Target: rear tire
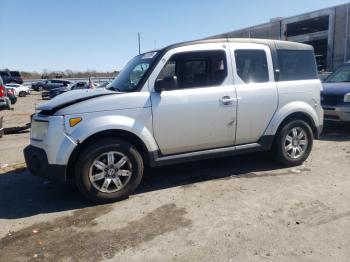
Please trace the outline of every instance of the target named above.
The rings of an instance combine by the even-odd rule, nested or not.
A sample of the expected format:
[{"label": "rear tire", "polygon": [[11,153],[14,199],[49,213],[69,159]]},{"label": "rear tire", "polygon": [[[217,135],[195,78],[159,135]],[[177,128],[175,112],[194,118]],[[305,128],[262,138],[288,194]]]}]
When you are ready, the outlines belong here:
[{"label": "rear tire", "polygon": [[300,120],[293,120],[281,127],[276,136],[273,147],[273,154],[275,159],[282,164],[288,166],[294,166],[301,165],[308,157],[312,149],[313,143],[313,133],[311,128],[307,122]]},{"label": "rear tire", "polygon": [[19,93],[19,97],[25,97],[26,96],[26,92],[24,91],[20,91]]},{"label": "rear tire", "polygon": [[143,160],[140,154],[134,146],[128,142],[120,139],[112,138],[107,138],[94,142],[89,145],[79,154],[75,171],[75,178],[76,184],[80,192],[86,197],[94,202],[103,203],[113,202],[125,199],[137,188],[141,181],[144,169]]}]

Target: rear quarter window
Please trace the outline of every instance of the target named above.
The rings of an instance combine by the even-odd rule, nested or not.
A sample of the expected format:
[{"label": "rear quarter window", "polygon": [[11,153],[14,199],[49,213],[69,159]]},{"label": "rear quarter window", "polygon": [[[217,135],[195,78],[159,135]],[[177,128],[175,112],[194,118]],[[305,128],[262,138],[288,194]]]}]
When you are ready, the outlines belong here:
[{"label": "rear quarter window", "polygon": [[315,59],[314,52],[310,50],[277,50],[280,71],[279,76],[279,81],[307,80],[312,79],[318,79],[316,67],[316,63]]}]

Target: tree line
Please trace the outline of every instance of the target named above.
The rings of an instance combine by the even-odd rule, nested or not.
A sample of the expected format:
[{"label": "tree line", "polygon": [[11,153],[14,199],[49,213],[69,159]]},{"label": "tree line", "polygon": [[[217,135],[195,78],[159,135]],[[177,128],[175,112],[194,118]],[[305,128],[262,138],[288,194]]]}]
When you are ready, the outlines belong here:
[{"label": "tree line", "polygon": [[67,69],[68,70],[60,71],[51,71],[45,70],[44,69],[42,73],[37,72],[33,72],[23,71],[20,72],[23,79],[45,79],[64,78],[78,78],[99,77],[110,77],[112,78],[116,76],[119,72],[120,71],[103,72],[99,72],[94,70],[80,71],[75,71]]}]

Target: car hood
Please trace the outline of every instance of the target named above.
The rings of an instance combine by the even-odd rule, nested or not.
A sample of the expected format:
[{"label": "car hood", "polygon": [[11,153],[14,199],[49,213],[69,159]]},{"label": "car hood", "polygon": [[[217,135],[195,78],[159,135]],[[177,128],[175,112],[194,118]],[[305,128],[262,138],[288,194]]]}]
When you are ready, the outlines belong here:
[{"label": "car hood", "polygon": [[89,89],[87,90],[73,90],[69,92],[66,92],[54,98],[48,102],[45,103],[40,105],[36,108],[37,110],[50,111],[52,113],[65,107],[70,106],[77,103],[98,97],[103,96],[109,95],[118,94],[118,92],[102,89]]},{"label": "car hood", "polygon": [[327,95],[325,94],[334,95],[345,95],[346,93],[350,93],[350,82],[339,82],[337,83],[323,83],[323,89],[322,94]]}]

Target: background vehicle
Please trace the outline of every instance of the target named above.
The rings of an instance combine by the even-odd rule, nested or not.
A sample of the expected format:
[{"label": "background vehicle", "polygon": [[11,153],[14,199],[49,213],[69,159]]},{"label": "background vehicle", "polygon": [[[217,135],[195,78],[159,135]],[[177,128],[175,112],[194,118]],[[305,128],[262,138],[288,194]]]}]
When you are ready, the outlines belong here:
[{"label": "background vehicle", "polygon": [[30,88],[27,86],[22,85],[18,84],[9,83],[5,85],[5,86],[9,88],[13,88],[15,91],[16,96],[22,97],[26,97],[25,96],[30,94]]},{"label": "background vehicle", "polygon": [[324,119],[330,121],[339,121],[350,122],[350,63],[346,63],[333,73],[324,81],[323,86],[323,90],[321,93],[321,101],[324,112]]},{"label": "background vehicle", "polygon": [[11,102],[7,96],[7,91],[3,83],[2,77],[0,75],[0,110],[6,109],[10,109]]},{"label": "background vehicle", "polygon": [[0,107],[2,107],[6,106],[6,102],[5,100],[6,94],[6,90],[3,83],[2,77],[0,75]]},{"label": "background vehicle", "polygon": [[67,86],[70,84],[70,81],[58,79],[54,79],[52,80],[48,80],[37,82],[32,84],[32,89],[36,91],[48,90],[46,91],[48,91],[54,88],[57,88]]},{"label": "background vehicle", "polygon": [[122,199],[130,195],[137,187],[142,179],[144,166],[157,166],[257,151],[272,151],[276,160],[287,166],[295,166],[305,162],[311,151],[314,137],[319,137],[323,123],[323,112],[320,102],[321,83],[318,78],[314,52],[312,46],[290,42],[252,39],[216,39],[181,43],[134,57],[106,89],[80,90],[65,93],[37,108],[39,112],[33,116],[31,126],[31,145],[24,150],[27,166],[33,174],[59,180],[74,179],[81,193],[93,201],[108,202]]},{"label": "background vehicle", "polygon": [[57,88],[53,88],[49,91],[44,91],[42,94],[42,98],[45,99],[51,99],[59,95],[68,91],[82,89],[88,89],[89,87],[89,85],[87,81],[78,81],[68,86],[64,86]]},{"label": "background vehicle", "polygon": [[107,82],[104,82],[96,86],[96,88],[105,88],[112,82],[105,81]]},{"label": "background vehicle", "polygon": [[0,74],[3,80],[4,84],[11,83],[23,84],[23,80],[19,72],[17,71],[2,70],[1,72],[0,70]]},{"label": "background vehicle", "polygon": [[73,84],[69,86],[69,89],[72,90],[87,89],[89,89],[89,83],[86,81],[78,81]]},{"label": "background vehicle", "polygon": [[10,99],[11,105],[16,103],[17,102],[17,98],[15,89],[10,87],[8,88],[5,86],[7,94],[7,97]]}]

